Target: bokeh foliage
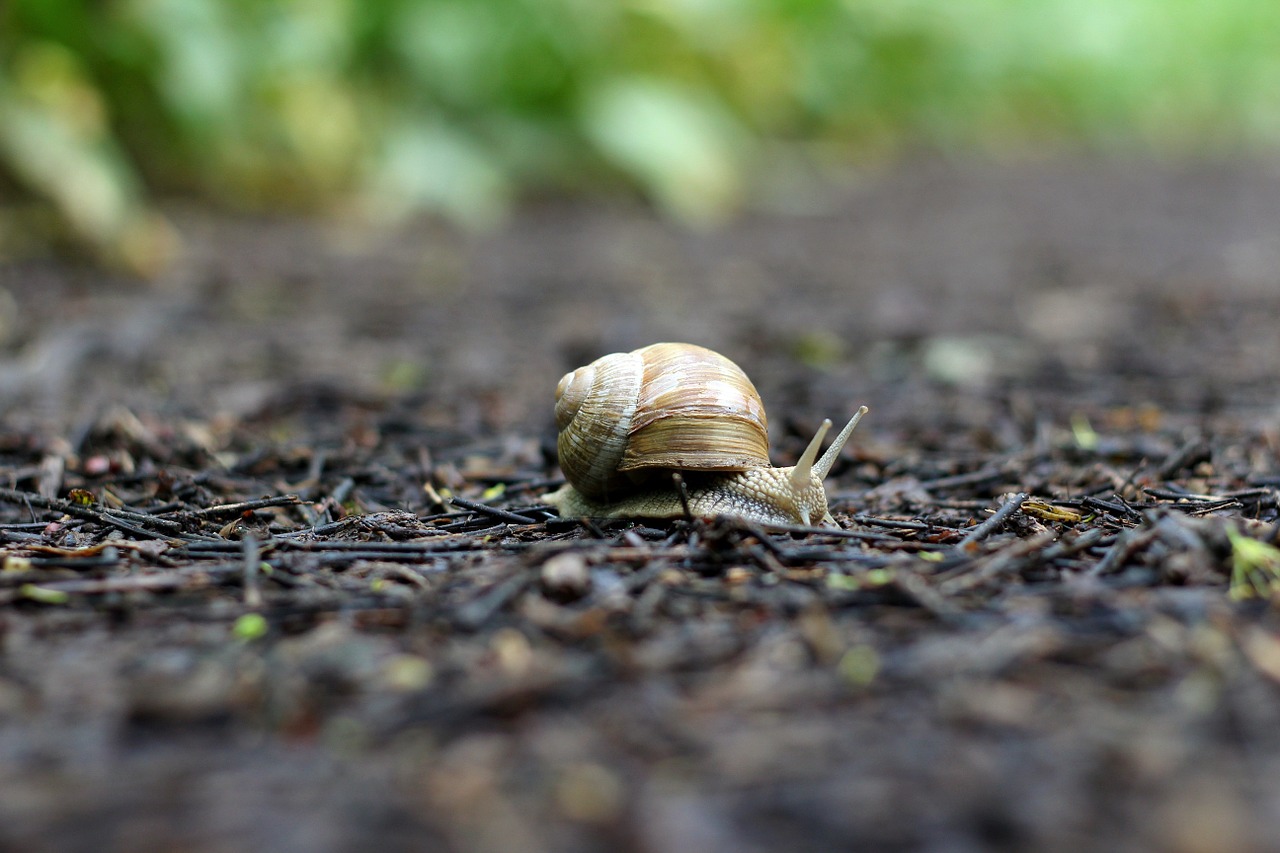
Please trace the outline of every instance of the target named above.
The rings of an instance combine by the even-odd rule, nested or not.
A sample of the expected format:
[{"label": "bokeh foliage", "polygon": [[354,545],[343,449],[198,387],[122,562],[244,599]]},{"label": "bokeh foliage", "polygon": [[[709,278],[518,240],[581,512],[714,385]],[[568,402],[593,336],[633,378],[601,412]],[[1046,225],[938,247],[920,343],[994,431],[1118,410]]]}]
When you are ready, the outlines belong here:
[{"label": "bokeh foliage", "polygon": [[1280,5],[1270,0],[972,0],[618,0],[9,0],[0,6],[0,185],[52,204],[79,235],[144,268],[163,243],[163,228],[146,203],[158,194],[181,193],[244,209],[341,209],[388,217],[428,209],[472,225],[493,222],[522,193],[637,189],[678,218],[706,222],[731,213],[773,177],[894,154],[909,145],[1006,149],[1067,142],[1174,153],[1275,147],[1280,138]]}]

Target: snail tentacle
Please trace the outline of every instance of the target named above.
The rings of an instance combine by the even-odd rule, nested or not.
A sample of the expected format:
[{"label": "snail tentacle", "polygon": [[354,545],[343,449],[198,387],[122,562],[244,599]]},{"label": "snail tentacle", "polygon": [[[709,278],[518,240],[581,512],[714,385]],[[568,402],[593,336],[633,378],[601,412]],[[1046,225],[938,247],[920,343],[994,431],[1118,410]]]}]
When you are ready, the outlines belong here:
[{"label": "snail tentacle", "polygon": [[[832,423],[829,419],[824,419],[817,432],[791,471],[790,482],[793,489],[799,491],[803,489],[809,484],[810,476],[822,442]],[[821,482],[822,477],[818,477]]]},{"label": "snail tentacle", "polygon": [[824,480],[829,473],[843,448],[863,416],[868,413],[869,409],[866,405],[860,407],[848,423],[841,431],[821,458],[815,465],[814,470],[820,480]]}]

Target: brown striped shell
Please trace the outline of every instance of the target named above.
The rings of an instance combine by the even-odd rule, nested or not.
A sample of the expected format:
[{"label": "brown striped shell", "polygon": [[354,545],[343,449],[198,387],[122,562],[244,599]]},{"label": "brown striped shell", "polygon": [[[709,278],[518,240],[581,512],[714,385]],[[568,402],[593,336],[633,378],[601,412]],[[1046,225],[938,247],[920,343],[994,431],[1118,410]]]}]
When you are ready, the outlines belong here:
[{"label": "brown striped shell", "polygon": [[659,343],[630,352],[609,354],[562,377],[556,391],[556,415],[560,464],[568,481],[583,494],[598,500],[610,500],[625,494],[632,484],[654,469],[697,471],[740,471],[769,465],[766,414],[755,387],[736,363],[708,349],[691,344]]}]

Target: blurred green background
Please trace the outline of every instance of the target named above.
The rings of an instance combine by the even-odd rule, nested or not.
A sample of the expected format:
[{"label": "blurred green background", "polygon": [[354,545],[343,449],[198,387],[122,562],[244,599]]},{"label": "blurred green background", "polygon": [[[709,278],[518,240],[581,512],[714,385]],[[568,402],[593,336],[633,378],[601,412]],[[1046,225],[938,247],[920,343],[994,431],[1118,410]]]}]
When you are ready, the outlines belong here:
[{"label": "blurred green background", "polygon": [[100,0],[10,0],[0,5],[0,186],[4,223],[46,221],[107,257],[143,272],[162,266],[170,237],[153,207],[158,198],[191,198],[238,210],[283,210],[393,219],[425,210],[478,227],[498,222],[516,200],[542,194],[634,193],[690,223],[714,223],[755,204],[803,206],[806,191],[844,170],[926,149],[1010,153],[1069,147],[1179,157],[1274,151],[1280,143],[1280,4],[1270,0],[844,0]]}]

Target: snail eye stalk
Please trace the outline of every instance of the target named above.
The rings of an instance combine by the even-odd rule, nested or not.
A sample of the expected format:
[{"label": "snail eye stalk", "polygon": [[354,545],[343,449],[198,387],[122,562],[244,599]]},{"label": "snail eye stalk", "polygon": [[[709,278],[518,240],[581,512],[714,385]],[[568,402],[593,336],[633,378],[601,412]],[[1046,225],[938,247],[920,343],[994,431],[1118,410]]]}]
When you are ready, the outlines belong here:
[{"label": "snail eye stalk", "polygon": [[814,471],[817,473],[819,480],[825,480],[844,446],[861,419],[870,410],[865,406],[861,406],[846,426],[842,429],[826,452],[814,467]]},{"label": "snail eye stalk", "polygon": [[789,478],[793,491],[800,492],[809,485],[810,475],[823,440],[832,425],[831,420],[827,419],[822,423],[817,432],[793,468]]}]

